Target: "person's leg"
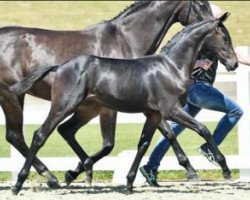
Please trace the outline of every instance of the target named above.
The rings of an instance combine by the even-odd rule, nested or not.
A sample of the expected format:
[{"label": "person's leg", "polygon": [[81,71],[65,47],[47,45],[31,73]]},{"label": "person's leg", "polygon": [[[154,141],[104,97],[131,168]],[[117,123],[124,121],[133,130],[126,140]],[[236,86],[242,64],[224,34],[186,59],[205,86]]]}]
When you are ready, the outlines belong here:
[{"label": "person's leg", "polygon": [[[157,171],[158,167],[160,166],[160,162],[168,150],[170,146],[170,144],[168,140],[164,137],[161,137],[158,141],[156,145],[149,158],[147,165],[149,168],[155,171]],[[192,101],[190,100],[195,100],[196,95],[195,93],[197,89],[199,86],[198,84],[191,84],[188,91],[187,101],[188,100],[186,105],[183,108],[183,110],[189,114],[194,117],[198,114],[201,109],[198,107],[192,104],[191,105]],[[178,124],[173,122],[172,124],[171,122],[171,128],[176,135],[177,137],[184,129],[185,128]],[[189,97],[192,96],[192,99]]]},{"label": "person's leg", "polygon": [[[225,114],[219,122],[213,134],[213,138],[217,145],[220,145],[227,135],[232,129],[241,117],[243,113],[242,109],[232,100],[217,89],[209,85],[203,84],[202,85],[199,91],[196,92],[196,99],[191,97],[192,103],[192,104],[201,108],[204,108],[225,113]],[[205,149],[207,148],[205,144],[201,146]]]},{"label": "person's leg", "polygon": [[[170,145],[169,141],[164,137],[161,137],[158,141],[154,149],[149,158],[149,160],[147,164],[152,170],[157,171],[158,168],[163,157],[169,149]],[[183,110],[188,113],[193,117],[197,115],[200,110],[201,109],[197,107],[188,103],[183,107]],[[176,123],[171,123],[171,128],[176,135],[178,136],[184,129],[184,127]]]},{"label": "person's leg", "polygon": [[[157,182],[157,171],[161,161],[163,157],[169,149],[170,145],[169,141],[164,137],[161,137],[155,147],[151,154],[147,164],[141,167],[140,170],[143,175],[151,186],[159,186]],[[188,113],[192,116],[195,117],[198,113],[200,110],[200,108],[193,105],[188,102],[187,103],[184,107],[183,106],[184,111]],[[171,123],[171,128],[176,135],[179,135],[184,129],[185,128],[176,123]],[[190,95],[195,97],[195,93],[194,95],[193,92],[197,86],[197,84],[193,84],[189,87],[188,96],[188,100]]]}]

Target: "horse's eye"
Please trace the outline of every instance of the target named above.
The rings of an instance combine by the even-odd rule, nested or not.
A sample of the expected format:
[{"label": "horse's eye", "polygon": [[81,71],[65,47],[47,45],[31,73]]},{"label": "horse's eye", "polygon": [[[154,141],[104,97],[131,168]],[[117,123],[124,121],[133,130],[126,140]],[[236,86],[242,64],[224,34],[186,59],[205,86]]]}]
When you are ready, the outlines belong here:
[{"label": "horse's eye", "polygon": [[200,7],[202,11],[206,11],[207,9],[206,5],[205,4],[201,4]]}]

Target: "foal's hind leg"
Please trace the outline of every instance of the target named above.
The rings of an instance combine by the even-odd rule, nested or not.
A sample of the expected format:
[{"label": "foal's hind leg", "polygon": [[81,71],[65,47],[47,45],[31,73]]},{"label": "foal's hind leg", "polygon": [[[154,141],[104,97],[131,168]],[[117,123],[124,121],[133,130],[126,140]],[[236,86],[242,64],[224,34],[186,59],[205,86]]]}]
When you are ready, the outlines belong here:
[{"label": "foal's hind leg", "polygon": [[[0,95],[1,93],[0,103],[3,109],[5,115],[6,121],[6,137],[7,141],[11,144],[26,158],[28,154],[29,149],[25,142],[23,135],[23,107],[24,95],[18,97],[8,90],[8,86],[2,83],[0,85]],[[46,178],[48,186],[52,188],[56,188],[60,187],[60,186],[57,179],[47,168],[40,160],[36,157],[33,163],[34,168],[35,168],[38,173]]]},{"label": "foal's hind leg", "polygon": [[[103,145],[101,150],[92,156],[91,155],[90,160],[86,161],[85,162],[85,163],[90,162],[94,163],[110,153],[112,150],[114,146],[115,127],[116,123],[116,112],[102,107],[100,117],[101,126],[101,130],[103,141]],[[74,114],[70,120],[59,126],[58,130],[62,133],[62,129],[66,134],[66,127],[70,127],[71,129],[71,133],[73,134],[67,134],[69,138],[70,137],[74,137],[74,131],[78,131],[73,127],[79,127],[87,123],[88,122],[98,114],[100,110],[100,106],[94,105],[91,106],[87,106],[87,108],[79,110],[78,115]],[[75,170],[70,170],[66,172],[65,177],[66,184],[69,185],[72,181],[76,179],[79,174],[85,171],[85,168],[81,161]],[[90,182],[91,182],[91,177],[90,178],[87,173],[87,175],[86,179]],[[70,130],[67,132],[70,133]]]},{"label": "foal's hind leg", "polygon": [[[84,106],[79,106],[72,117],[70,119],[63,123],[58,127],[58,131],[63,138],[68,142],[68,143],[73,150],[74,146],[79,145],[75,138],[76,133],[82,126],[86,124],[92,119],[98,115],[100,111],[100,105],[90,100],[86,100],[86,103],[84,103]],[[85,165],[90,167],[91,168],[87,170],[89,173],[89,177],[86,177],[87,181],[91,184],[92,174],[92,165],[87,163],[89,162],[93,162],[90,157],[90,160],[86,161],[84,165],[82,162],[79,162],[78,167],[74,170],[70,170],[66,172],[65,177],[66,184],[68,185],[75,179],[76,179],[79,174],[86,170]]]},{"label": "foal's hind leg", "polygon": [[176,156],[180,165],[184,167],[186,169],[187,177],[190,180],[194,180],[192,181],[198,180],[198,177],[195,170],[190,163],[188,158],[179,144],[176,138],[176,136],[173,132],[168,123],[164,120],[162,120],[158,128],[161,132],[168,140],[171,145]]},{"label": "foal's hind leg", "polygon": [[[60,76],[56,82],[56,77],[52,90],[52,102],[50,111],[48,116],[42,126],[35,132],[30,149],[29,153],[24,165],[19,174],[17,182],[12,189],[13,194],[17,194],[20,190],[29,173],[32,163],[36,155],[39,150],[45,143],[48,138],[57,125],[71,113],[74,112],[73,111],[86,96],[87,92],[84,87],[85,81],[84,77],[80,77],[80,80],[75,78],[71,81],[63,82],[64,84],[60,81],[64,81]],[[84,161],[88,157],[81,147],[76,146],[74,150],[81,160]],[[67,95],[63,95],[67,88],[69,92]],[[81,89],[77,84],[83,85]],[[70,96],[71,98],[67,98]]]},{"label": "foal's hind leg", "polygon": [[193,118],[185,112],[184,112],[180,106],[176,106],[173,110],[173,113],[170,119],[178,123],[195,131],[202,137],[205,139],[209,147],[214,154],[217,160],[223,171],[223,175],[225,179],[230,179],[231,177],[231,173],[226,163],[226,160],[223,154],[221,153],[213,139],[211,134],[209,130],[204,125]]}]

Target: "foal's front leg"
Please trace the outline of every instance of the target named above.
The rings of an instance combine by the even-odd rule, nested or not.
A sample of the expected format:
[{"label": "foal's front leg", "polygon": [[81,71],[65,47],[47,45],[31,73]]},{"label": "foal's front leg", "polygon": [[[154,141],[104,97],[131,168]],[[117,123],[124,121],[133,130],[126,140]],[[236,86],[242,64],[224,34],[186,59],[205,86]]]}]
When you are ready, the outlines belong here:
[{"label": "foal's front leg", "polygon": [[180,124],[193,130],[199,134],[199,135],[205,139],[210,149],[214,154],[215,157],[217,161],[221,167],[223,171],[223,175],[225,179],[230,179],[231,177],[231,173],[227,165],[226,160],[223,154],[221,153],[213,139],[211,134],[209,130],[206,128],[207,127],[193,118],[188,114],[182,110],[182,108],[178,105],[177,105],[171,110],[173,110],[172,114],[171,119],[172,120]]},{"label": "foal's front leg", "polygon": [[198,177],[195,170],[190,163],[188,158],[179,144],[176,138],[176,136],[169,125],[165,120],[162,120],[158,128],[161,132],[168,140],[171,145],[176,156],[180,165],[184,167],[187,171],[187,178],[190,180],[198,180]]},{"label": "foal's front leg", "polygon": [[140,163],[143,156],[146,152],[149,146],[152,139],[153,135],[159,124],[161,120],[161,118],[160,114],[156,113],[151,113],[148,115],[146,115],[147,117],[146,121],[144,125],[140,140],[138,144],[138,150],[135,158],[129,172],[127,176],[127,191],[131,193],[133,189],[133,183],[135,179],[138,169]]}]

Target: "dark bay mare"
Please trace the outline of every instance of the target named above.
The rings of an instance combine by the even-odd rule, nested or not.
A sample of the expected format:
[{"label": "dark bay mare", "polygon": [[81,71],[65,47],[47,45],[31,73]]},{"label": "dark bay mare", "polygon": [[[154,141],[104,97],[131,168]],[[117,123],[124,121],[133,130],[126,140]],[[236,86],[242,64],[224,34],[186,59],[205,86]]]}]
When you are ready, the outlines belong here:
[{"label": "dark bay mare", "polygon": [[[22,131],[23,125],[23,113],[22,113],[25,94],[20,95],[14,100],[10,101],[10,96],[13,96],[6,86],[19,82],[22,78],[28,75],[39,67],[47,65],[53,65],[64,62],[69,59],[77,56],[81,54],[91,54],[101,56],[119,58],[134,58],[146,55],[152,54],[156,51],[164,36],[173,23],[179,22],[183,25],[189,24],[198,20],[212,18],[211,10],[207,1],[154,1],[150,2],[138,2],[133,4],[113,19],[103,22],[80,31],[60,31],[46,30],[34,28],[16,27],[5,27],[0,29],[0,103],[3,109],[6,120],[6,139],[26,158],[28,153],[28,148],[25,143]],[[103,147],[98,153],[91,157],[91,161],[95,162],[104,156],[110,153],[114,145],[114,139],[116,120],[116,112],[101,106],[94,101],[89,100],[88,105],[76,111],[70,119],[59,127],[58,131],[65,138],[74,134],[82,126],[100,113],[100,119],[101,131],[103,138]],[[55,75],[51,73],[42,80],[34,85],[27,93],[46,100],[51,100],[51,86]],[[39,174],[46,177],[49,186],[54,187],[59,186],[57,180],[37,157],[32,164]],[[74,177],[84,169],[81,163],[75,172]],[[188,167],[189,173],[195,173],[192,167]]]},{"label": "dark bay mare", "polygon": [[[123,112],[135,113],[142,112],[146,117],[146,119],[138,146],[138,151],[127,177],[127,191],[132,192],[134,180],[142,157],[145,153],[149,145],[155,131],[160,125],[164,128],[163,135],[168,138],[166,131],[174,135],[166,120],[170,120],[178,123],[195,131],[204,138],[213,152],[218,162],[222,168],[224,177],[230,177],[230,171],[227,166],[225,158],[219,150],[208,129],[203,125],[183,111],[180,100],[187,90],[190,75],[199,52],[206,39],[216,35],[221,35],[222,22],[227,18],[228,14],[226,13],[219,19],[206,20],[191,25],[187,27],[173,38],[163,49],[159,55],[148,56],[135,59],[118,59],[106,58],[90,55],[82,55],[72,59],[60,65],[46,67],[46,70],[34,72],[29,78],[25,79],[23,83],[27,84],[35,79],[39,79],[49,71],[57,69],[52,87],[51,109],[48,116],[42,126],[35,132],[28,156],[25,163],[18,176],[18,180],[16,184],[12,189],[15,194],[19,192],[23,184],[29,173],[30,168],[38,151],[45,143],[48,138],[59,123],[68,116],[82,107],[86,106],[85,103],[92,99],[104,107]],[[220,49],[215,49],[219,55],[225,54],[225,50],[222,45]],[[229,70],[234,70],[236,65],[226,68]],[[76,152],[79,157],[82,156],[81,152]]]}]

